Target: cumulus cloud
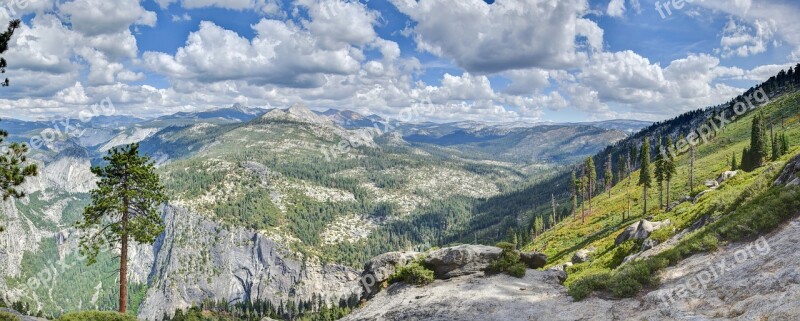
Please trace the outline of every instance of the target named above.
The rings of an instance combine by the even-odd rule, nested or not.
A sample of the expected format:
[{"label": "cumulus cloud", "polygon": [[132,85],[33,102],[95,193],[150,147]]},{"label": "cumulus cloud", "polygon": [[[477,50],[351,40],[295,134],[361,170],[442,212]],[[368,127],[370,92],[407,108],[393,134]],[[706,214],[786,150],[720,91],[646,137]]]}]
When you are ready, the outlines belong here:
[{"label": "cumulus cloud", "polygon": [[[730,15],[738,19],[731,35],[726,41],[738,47],[731,47],[731,54],[740,55],[758,53],[761,49],[761,38],[768,36],[780,39],[792,46],[796,50],[800,49],[800,19],[796,19],[800,14],[800,9],[796,1],[784,0],[761,0],[754,2],[750,0],[738,0],[734,1],[722,0],[706,0],[697,2],[693,4]],[[737,25],[748,24],[744,31]],[[722,33],[728,33],[730,22]]]},{"label": "cumulus cloud", "polygon": [[340,0],[298,0],[297,4],[305,8],[311,18],[302,22],[305,28],[316,37],[325,48],[335,48],[348,45],[362,45],[372,42],[377,36],[373,28],[378,17],[377,13],[370,10],[363,4],[359,2],[348,2]]},{"label": "cumulus cloud", "polygon": [[334,49],[325,49],[318,47],[313,35],[308,31],[290,22],[268,19],[264,19],[252,27],[257,35],[252,41],[208,21],[201,22],[199,30],[190,34],[185,46],[178,49],[174,56],[157,52],[145,52],[143,56],[146,65],[154,71],[176,78],[209,82],[240,79],[259,84],[277,84],[300,87],[317,87],[325,82],[325,74],[350,74],[356,72],[360,66],[358,56],[347,47]]},{"label": "cumulus cloud", "polygon": [[194,9],[208,7],[214,7],[235,10],[254,10],[261,13],[270,15],[279,13],[281,4],[280,0],[154,0],[162,8],[167,8],[173,3],[180,3],[181,6],[188,9]]},{"label": "cumulus cloud", "polygon": [[625,6],[625,0],[611,0],[608,5],[606,12],[609,16],[616,17],[622,17],[624,14],[626,9]]},{"label": "cumulus cloud", "polygon": [[720,49],[722,57],[728,58],[732,56],[745,57],[766,52],[777,28],[774,20],[764,20],[758,19],[754,20],[752,27],[746,25],[731,18],[724,28],[720,43],[721,47]]},{"label": "cumulus cloud", "polygon": [[140,4],[138,0],[117,0],[113,1],[101,0],[76,0],[64,3],[59,6],[59,11],[68,18],[72,25],[72,30],[80,32],[88,36],[121,32],[127,30],[133,24],[151,26],[155,26],[157,18],[155,12],[145,10]]},{"label": "cumulus cloud", "polygon": [[594,28],[596,24],[581,17],[587,9],[586,0],[506,0],[488,4],[481,0],[448,1],[444,0],[390,0],[394,5],[416,23],[410,30],[414,37],[419,49],[444,57],[453,59],[457,65],[472,73],[492,73],[508,70],[535,67],[554,69],[574,67],[586,59],[586,54],[577,50],[576,41],[578,37],[588,37],[594,50],[601,50],[602,41],[596,36],[600,28]]}]

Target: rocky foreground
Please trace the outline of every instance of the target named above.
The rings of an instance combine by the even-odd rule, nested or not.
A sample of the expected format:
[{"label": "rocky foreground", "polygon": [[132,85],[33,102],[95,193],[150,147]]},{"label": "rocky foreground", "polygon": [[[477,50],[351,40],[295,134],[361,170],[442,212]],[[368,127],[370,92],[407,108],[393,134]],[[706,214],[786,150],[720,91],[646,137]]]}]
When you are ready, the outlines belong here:
[{"label": "rocky foreground", "polygon": [[771,234],[750,243],[739,243],[726,246],[713,253],[693,256],[663,271],[661,275],[662,284],[656,289],[652,289],[635,298],[616,300],[595,296],[576,302],[568,295],[565,287],[560,284],[563,272],[555,270],[528,270],[524,278],[501,275],[487,276],[480,272],[444,279],[438,279],[432,284],[420,287],[397,283],[376,294],[360,309],[353,312],[346,320],[603,320],[800,320],[800,244],[800,220],[795,220]]}]

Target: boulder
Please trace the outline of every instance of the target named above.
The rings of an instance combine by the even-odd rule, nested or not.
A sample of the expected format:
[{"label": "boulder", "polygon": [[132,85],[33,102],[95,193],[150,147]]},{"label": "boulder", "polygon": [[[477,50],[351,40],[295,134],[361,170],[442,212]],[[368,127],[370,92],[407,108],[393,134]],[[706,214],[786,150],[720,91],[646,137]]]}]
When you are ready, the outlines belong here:
[{"label": "boulder", "polygon": [[726,171],[721,174],[720,175],[716,180],[719,184],[721,184],[726,181],[732,178],[738,174],[738,172],[736,171]]},{"label": "boulder", "polygon": [[547,257],[545,254],[537,252],[524,252],[520,254],[520,261],[525,264],[531,269],[538,269],[544,267],[547,263]]},{"label": "boulder", "polygon": [[719,187],[719,183],[715,180],[706,180],[703,185],[709,188],[715,188]]},{"label": "boulder", "polygon": [[591,254],[593,251],[586,249],[581,249],[574,254],[572,258],[571,263],[576,264],[583,263],[588,261],[591,260]]},{"label": "boulder", "polygon": [[640,251],[641,252],[654,248],[659,243],[655,240],[651,239],[646,239],[642,244]]},{"label": "boulder", "polygon": [[562,264],[554,266],[548,269],[548,271],[561,271],[565,272],[565,278],[566,276],[566,272],[569,267],[573,266],[573,263],[571,262],[567,262]]},{"label": "boulder", "polygon": [[647,239],[652,232],[658,229],[671,224],[670,220],[666,220],[658,222],[652,222],[645,220],[640,220],[640,221],[629,226],[625,228],[625,229],[615,240],[615,245],[618,245],[626,241],[633,239],[637,239],[642,240]]},{"label": "boulder", "polygon": [[778,177],[774,183],[775,186],[796,186],[800,185],[800,154],[789,161],[785,166],[781,173]]},{"label": "boulder", "polygon": [[462,245],[453,247],[440,249],[429,253],[424,263],[433,270],[437,279],[448,279],[454,277],[477,273],[485,270],[489,264],[500,257],[502,249],[493,246],[477,245]]},{"label": "boulder", "polygon": [[563,270],[553,269],[548,269],[545,273],[543,278],[545,282],[553,284],[563,284],[564,280],[565,282],[567,278],[567,276],[566,272],[562,269]]},{"label": "boulder", "polygon": [[371,259],[365,264],[361,277],[362,281],[361,283],[364,291],[364,297],[371,297],[380,291],[381,284],[388,279],[391,275],[395,273],[397,267],[407,265],[417,257],[420,253],[411,251],[391,252],[382,254]]}]

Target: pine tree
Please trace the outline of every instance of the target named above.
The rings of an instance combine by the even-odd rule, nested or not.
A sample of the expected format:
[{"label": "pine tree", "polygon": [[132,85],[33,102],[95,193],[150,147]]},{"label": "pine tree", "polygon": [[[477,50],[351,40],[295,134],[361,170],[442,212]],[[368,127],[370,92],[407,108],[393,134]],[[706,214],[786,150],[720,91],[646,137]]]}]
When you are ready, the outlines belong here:
[{"label": "pine tree", "polygon": [[750,170],[753,170],[764,165],[765,162],[768,157],[767,136],[765,122],[763,113],[757,113],[753,120],[751,131],[751,145],[749,151],[749,160]]},{"label": "pine tree", "polygon": [[[663,183],[665,179],[664,166],[665,166],[664,161],[663,153],[658,152],[656,156],[654,163],[654,176],[657,186],[659,193],[659,209],[663,208]],[[660,136],[657,142],[657,146],[662,146],[662,139]]]},{"label": "pine tree", "polygon": [[552,217],[552,226],[554,226],[558,223],[557,220],[558,220],[556,210],[557,204],[553,193],[551,193],[551,197]]},{"label": "pine tree", "polygon": [[649,140],[645,137],[641,150],[640,159],[640,175],[639,180],[637,184],[638,185],[643,187],[643,216],[646,216],[647,212],[647,192],[648,188],[652,187],[652,178],[650,170],[650,145]]},{"label": "pine tree", "polygon": [[3,201],[13,198],[21,198],[25,196],[24,192],[18,189],[28,177],[36,176],[38,171],[36,164],[25,164],[28,162],[27,158],[28,148],[25,144],[13,143],[7,146],[2,145],[3,141],[8,137],[8,132],[0,130],[0,146],[5,147],[5,151],[0,154],[0,193]]},{"label": "pine tree", "polygon": [[[671,186],[671,182],[677,174],[677,168],[676,161],[671,155],[667,155],[665,159],[664,174],[666,182],[666,203],[669,204],[670,202]],[[667,143],[670,148],[673,144],[672,138],[668,137],[667,139]]]},{"label": "pine tree", "polygon": [[783,133],[781,139],[781,146],[782,154],[784,155],[788,153],[789,151],[789,142],[787,137],[785,133]]},{"label": "pine tree", "polygon": [[577,217],[577,204],[578,200],[577,200],[579,189],[579,181],[576,176],[575,170],[573,170],[572,173],[571,177],[572,191],[572,212],[574,217]]},{"label": "pine tree", "polygon": [[129,239],[141,244],[152,244],[165,227],[157,208],[167,200],[164,189],[155,171],[154,162],[148,157],[139,155],[139,145],[135,143],[122,147],[115,147],[108,151],[108,155],[102,159],[109,163],[104,167],[92,167],[91,171],[100,178],[96,188],[91,191],[91,204],[84,209],[83,220],[77,223],[76,227],[86,232],[80,239],[80,252],[86,256],[90,265],[96,263],[96,259],[102,247],[120,245],[120,254],[119,284],[120,288],[119,305],[119,312],[125,313],[127,305],[127,255]]},{"label": "pine tree", "polygon": [[611,197],[611,189],[613,184],[613,180],[612,157],[611,153],[609,153],[606,162],[605,166],[604,181],[605,189],[607,192],[610,199]]},{"label": "pine tree", "polygon": [[690,144],[690,156],[689,177],[689,182],[688,180],[690,195],[694,195],[694,174],[695,152],[695,146]]},{"label": "pine tree", "polygon": [[580,179],[581,199],[581,221],[585,223],[585,205],[587,197],[588,191],[588,179],[586,175],[586,169],[582,167],[582,172],[583,172]]},{"label": "pine tree", "polygon": [[[3,141],[8,137],[8,132],[0,129],[0,146],[3,146],[4,151],[0,156],[0,193],[4,201],[10,198],[21,198],[25,196],[24,192],[17,190],[17,187],[23,184],[26,178],[37,175],[37,166],[34,164],[25,165],[27,158],[28,148],[25,144],[13,143],[7,146],[2,145]],[[5,53],[8,49],[9,42],[15,31],[20,25],[20,20],[14,20],[10,22],[6,31],[0,34],[0,54]],[[0,57],[0,73],[4,73],[7,66],[7,61],[2,57]],[[7,78],[0,82],[4,88],[9,85],[9,81]]]},{"label": "pine tree", "polygon": [[740,168],[744,171],[752,171],[751,155],[750,151],[746,146],[743,150]]},{"label": "pine tree", "polygon": [[778,136],[772,133],[771,138],[771,159],[772,161],[776,161],[782,155],[781,148],[780,140]]},{"label": "pine tree", "polygon": [[[0,129],[0,146],[4,152],[0,153],[0,193],[3,201],[13,198],[21,198],[25,196],[25,193],[17,188],[23,184],[27,177],[37,176],[38,171],[36,164],[27,164],[27,158],[28,148],[25,144],[13,143],[7,146],[3,145],[3,141],[8,137],[8,132]],[[8,44],[15,31],[20,25],[20,20],[14,20],[10,22],[6,31],[0,34],[0,54],[5,53],[8,49]],[[2,57],[0,57],[0,73],[4,73],[7,66],[7,61]],[[9,79],[7,78],[0,82],[3,88],[9,85]],[[0,227],[0,232],[4,231],[4,227]]]},{"label": "pine tree", "polygon": [[[627,200],[627,209],[626,211],[629,218],[631,215],[631,193],[630,188],[632,184],[632,166],[631,161],[632,163],[631,153],[629,153],[627,157],[625,165],[627,182],[626,184]],[[623,213],[623,223],[625,220],[625,213]]]},{"label": "pine tree", "polygon": [[731,171],[735,171],[738,170],[738,167],[736,155],[735,153],[732,154],[731,165]]},{"label": "pine tree", "polygon": [[597,178],[596,170],[593,159],[592,157],[587,157],[586,161],[588,188],[589,214],[593,213],[592,212],[592,200],[596,186]]}]

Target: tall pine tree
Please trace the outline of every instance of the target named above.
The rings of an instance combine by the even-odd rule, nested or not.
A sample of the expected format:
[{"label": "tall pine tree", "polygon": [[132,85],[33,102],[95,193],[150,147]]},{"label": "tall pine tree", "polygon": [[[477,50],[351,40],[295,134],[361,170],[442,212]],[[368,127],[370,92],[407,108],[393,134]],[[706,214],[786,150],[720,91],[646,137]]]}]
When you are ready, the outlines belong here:
[{"label": "tall pine tree", "polygon": [[84,209],[83,220],[77,223],[76,227],[87,232],[81,238],[80,243],[81,253],[87,256],[87,264],[94,264],[101,248],[120,245],[119,292],[119,312],[125,313],[127,305],[127,272],[128,248],[130,239],[140,244],[152,244],[165,227],[157,208],[167,200],[164,189],[155,170],[154,163],[149,157],[139,155],[139,144],[132,144],[124,147],[113,147],[103,159],[109,163],[104,167],[94,167],[90,170],[100,178],[96,188],[91,191],[91,204]]},{"label": "tall pine tree", "polygon": [[[669,206],[670,200],[671,186],[671,182],[677,174],[677,168],[676,161],[671,155],[667,155],[665,159],[664,172],[664,178],[666,182],[666,205],[667,203]],[[670,136],[667,139],[667,145],[670,149],[673,145],[673,142]]]},{"label": "tall pine tree", "polygon": [[605,189],[607,192],[610,199],[611,196],[611,190],[613,183],[613,181],[612,156],[610,152],[607,156],[607,158],[605,166],[604,181]]},{"label": "tall pine tree", "polygon": [[[28,177],[36,176],[38,172],[37,164],[28,164],[27,154],[29,149],[25,144],[13,143],[7,146],[3,144],[4,140],[8,137],[9,133],[0,129],[0,145],[3,151],[0,155],[0,193],[3,201],[13,198],[20,198],[25,196],[24,192],[18,189]],[[8,49],[9,42],[15,31],[20,25],[20,20],[14,20],[9,23],[7,30],[0,34],[0,54],[5,53]],[[4,73],[7,66],[7,61],[2,57],[0,57],[0,73]],[[7,78],[0,82],[4,88],[9,85],[9,81]],[[4,231],[4,227],[0,227],[0,232]]]},{"label": "tall pine tree", "polygon": [[751,129],[751,145],[749,151],[749,170],[753,170],[764,165],[769,155],[768,150],[767,133],[765,123],[765,119],[763,113],[760,112],[754,117]]},{"label": "tall pine tree", "polygon": [[596,168],[592,157],[588,157],[586,160],[586,164],[588,187],[587,185],[588,191],[589,211],[590,215],[592,212],[592,203],[593,194],[596,188],[597,176]]},{"label": "tall pine tree", "polygon": [[652,179],[650,167],[650,144],[649,139],[645,136],[641,150],[640,157],[640,176],[637,185],[642,186],[643,190],[643,216],[646,216],[647,212],[647,194],[648,188],[652,187]]},{"label": "tall pine tree", "polygon": [[[657,186],[659,194],[659,208],[663,208],[663,183],[665,179],[664,166],[665,166],[664,153],[658,152],[655,159],[654,164],[654,176]],[[662,146],[662,138],[659,136],[657,143],[657,147]]]}]

